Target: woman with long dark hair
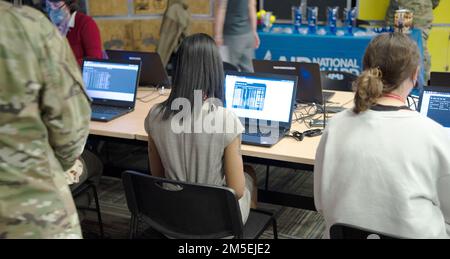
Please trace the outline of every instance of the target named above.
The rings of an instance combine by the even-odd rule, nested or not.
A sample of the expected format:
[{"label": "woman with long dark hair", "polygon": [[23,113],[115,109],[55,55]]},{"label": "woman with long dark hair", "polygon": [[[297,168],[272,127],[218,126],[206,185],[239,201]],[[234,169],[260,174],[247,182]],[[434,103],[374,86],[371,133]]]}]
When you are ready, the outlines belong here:
[{"label": "woman with long dark hair", "polygon": [[186,38],[179,49],[173,81],[173,87],[168,100],[154,107],[149,113],[145,122],[145,127],[148,134],[148,142],[150,166],[152,175],[187,182],[227,186],[234,190],[240,205],[243,221],[247,220],[250,207],[256,207],[256,188],[254,170],[249,166],[244,167],[240,150],[241,141],[240,136],[243,131],[243,127],[235,114],[225,109],[221,104],[224,92],[224,75],[222,63],[218,50],[213,39],[205,34],[196,34]]}]

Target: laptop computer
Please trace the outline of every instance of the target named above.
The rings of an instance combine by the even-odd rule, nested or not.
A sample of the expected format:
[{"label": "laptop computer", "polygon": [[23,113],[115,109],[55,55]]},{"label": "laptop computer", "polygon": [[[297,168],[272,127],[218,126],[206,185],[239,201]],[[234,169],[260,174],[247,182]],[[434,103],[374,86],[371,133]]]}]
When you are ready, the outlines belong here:
[{"label": "laptop computer", "polygon": [[170,81],[159,54],[155,52],[124,51],[120,50],[106,50],[108,57],[113,60],[134,60],[141,61],[141,72],[139,82],[139,86],[148,86],[161,87],[170,88]]},{"label": "laptop computer", "polygon": [[242,136],[242,142],[246,144],[271,147],[280,141],[290,130],[295,102],[297,83],[297,77],[293,76],[268,74],[259,73],[257,74],[231,71],[226,73],[225,80],[225,107],[233,111],[240,119],[245,128],[245,132]]},{"label": "laptop computer", "polygon": [[435,86],[450,87],[450,73],[448,72],[431,72],[430,80],[430,84],[431,86]]},{"label": "laptop computer", "polygon": [[83,76],[83,80],[85,84],[88,95],[93,99],[91,120],[96,121],[100,121],[107,122],[134,110],[136,99],[136,95],[140,70],[140,61],[119,61],[107,60],[85,59],[82,66]]},{"label": "laptop computer", "polygon": [[319,64],[313,63],[293,62],[262,60],[253,60],[253,64],[255,72],[278,74],[297,76],[298,78],[298,86],[296,100],[299,103],[313,103],[324,104],[324,101],[328,101],[335,93],[322,90],[321,75]]},{"label": "laptop computer", "polygon": [[419,109],[420,113],[432,119],[443,126],[448,132],[450,137],[450,87],[426,87],[421,94],[419,104]]}]

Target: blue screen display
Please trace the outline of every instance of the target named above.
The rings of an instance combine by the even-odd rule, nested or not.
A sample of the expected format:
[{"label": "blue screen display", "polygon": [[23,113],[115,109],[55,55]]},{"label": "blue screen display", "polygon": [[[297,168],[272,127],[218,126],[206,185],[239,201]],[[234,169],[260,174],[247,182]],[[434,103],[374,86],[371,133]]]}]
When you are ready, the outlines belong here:
[{"label": "blue screen display", "polygon": [[428,112],[427,116],[432,119],[439,123],[445,127],[450,129],[450,96],[446,97],[447,96],[431,96],[428,108]]},{"label": "blue screen display", "polygon": [[102,63],[86,62],[83,68],[83,79],[86,86],[88,90],[105,91],[109,92],[122,93],[134,94],[136,86],[137,77],[138,71],[138,65],[134,65],[107,63]]}]

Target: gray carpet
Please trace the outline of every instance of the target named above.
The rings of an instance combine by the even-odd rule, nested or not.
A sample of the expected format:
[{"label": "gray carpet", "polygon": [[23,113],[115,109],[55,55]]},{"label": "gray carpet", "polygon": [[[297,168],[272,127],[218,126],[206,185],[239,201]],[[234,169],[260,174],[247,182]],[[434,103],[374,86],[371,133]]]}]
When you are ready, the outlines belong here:
[{"label": "gray carpet", "polygon": [[[130,214],[127,208],[126,201],[122,185],[121,180],[113,177],[103,177],[98,190],[106,238],[117,239],[123,239],[128,238]],[[321,215],[315,212],[267,204],[259,203],[260,208],[274,212],[277,218],[279,239],[314,239],[321,238],[325,227]],[[311,172],[304,172],[272,167],[270,173],[270,180],[269,189],[273,191],[279,191],[293,193],[308,196],[312,196],[313,177]],[[83,212],[81,216],[82,218],[82,227],[85,238],[94,238],[98,237],[98,226],[96,215],[90,212]],[[261,166],[255,166],[257,170],[258,180],[259,187],[263,187],[265,179],[265,167]],[[142,226],[141,238],[159,238],[158,234],[151,231],[144,231],[146,226]],[[262,235],[261,239],[269,239],[273,238],[271,227]]]}]

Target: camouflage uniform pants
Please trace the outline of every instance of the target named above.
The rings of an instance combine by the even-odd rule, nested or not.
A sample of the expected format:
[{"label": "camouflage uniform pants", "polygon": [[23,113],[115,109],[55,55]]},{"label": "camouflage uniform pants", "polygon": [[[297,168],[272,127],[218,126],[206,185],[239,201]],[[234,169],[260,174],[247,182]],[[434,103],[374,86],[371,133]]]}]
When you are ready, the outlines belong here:
[{"label": "camouflage uniform pants", "polygon": [[[81,239],[82,235],[78,217],[73,202],[71,194],[64,177],[60,177],[59,182],[60,196],[56,198],[51,194],[29,192],[19,196],[17,199],[11,202],[14,206],[10,208],[6,207],[0,215],[0,239]],[[63,204],[59,199],[66,200]],[[68,206],[64,205],[71,204]]]}]

